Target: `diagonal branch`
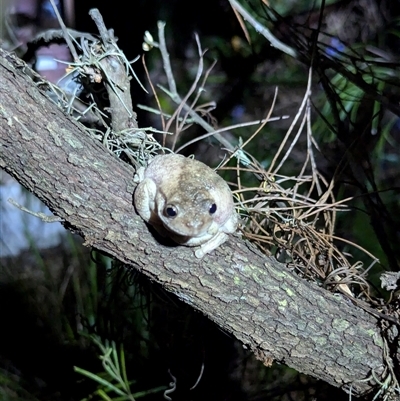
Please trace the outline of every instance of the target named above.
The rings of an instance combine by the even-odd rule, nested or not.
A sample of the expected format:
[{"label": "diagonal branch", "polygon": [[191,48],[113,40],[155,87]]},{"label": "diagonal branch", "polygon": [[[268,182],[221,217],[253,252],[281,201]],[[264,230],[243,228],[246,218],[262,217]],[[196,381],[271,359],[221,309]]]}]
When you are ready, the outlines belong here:
[{"label": "diagonal branch", "polygon": [[224,330],[231,333],[248,347],[266,364],[276,360],[300,371],[351,391],[354,396],[373,390],[371,371],[378,378],[383,372],[383,341],[375,318],[347,301],[295,276],[281,264],[261,253],[250,244],[236,237],[200,261],[194,258],[192,249],[159,243],[136,213],[132,205],[133,183],[133,169],[114,156],[99,143],[88,136],[78,123],[70,119],[39,90],[25,74],[20,61],[0,50],[0,166],[41,199],[55,214],[63,219],[65,227],[80,234],[88,245],[107,253],[140,271],[210,318]]}]

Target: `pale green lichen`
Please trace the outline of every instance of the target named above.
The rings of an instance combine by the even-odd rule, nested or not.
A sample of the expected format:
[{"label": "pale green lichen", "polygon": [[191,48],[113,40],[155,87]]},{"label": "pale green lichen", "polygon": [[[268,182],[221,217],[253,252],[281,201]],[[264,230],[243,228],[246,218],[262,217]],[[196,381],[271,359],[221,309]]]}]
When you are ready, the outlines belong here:
[{"label": "pale green lichen", "polygon": [[367,331],[368,335],[372,336],[373,341],[375,345],[380,346],[378,347],[383,348],[384,344],[383,345],[383,340],[380,334],[372,329]]},{"label": "pale green lichen", "polygon": [[332,323],[332,327],[337,331],[342,332],[346,330],[350,325],[350,324],[347,320],[341,319],[337,318],[339,319],[333,319]]},{"label": "pale green lichen", "polygon": [[56,146],[61,147],[62,145],[62,141],[59,134],[59,128],[58,124],[57,124],[52,121],[46,125],[46,127],[48,130],[50,135],[53,139]]},{"label": "pale green lichen", "polygon": [[278,310],[281,312],[285,311],[288,305],[288,301],[285,299],[281,300],[279,300],[278,303],[279,307],[278,305]]},{"label": "pale green lichen", "polygon": [[14,120],[19,124],[21,132],[21,135],[23,139],[28,141],[32,140],[35,136],[32,132],[28,130],[26,126],[21,122],[19,120],[16,116],[13,116]]},{"label": "pale green lichen", "polygon": [[72,148],[77,149],[81,149],[84,147],[81,141],[79,141],[76,137],[72,136],[70,132],[64,129],[60,129],[60,136],[64,138],[65,140]]}]

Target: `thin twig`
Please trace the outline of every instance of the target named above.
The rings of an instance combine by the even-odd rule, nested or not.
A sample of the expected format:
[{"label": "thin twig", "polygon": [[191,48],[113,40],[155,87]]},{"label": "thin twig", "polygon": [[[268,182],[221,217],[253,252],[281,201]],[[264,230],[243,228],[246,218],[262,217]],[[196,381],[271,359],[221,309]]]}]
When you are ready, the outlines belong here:
[{"label": "thin twig", "polygon": [[[158,25],[159,47],[163,61],[163,67],[168,79],[169,91],[166,90],[160,86],[171,98],[176,104],[181,105],[183,110],[189,113],[195,123],[201,126],[209,133],[216,130],[200,116],[186,104],[182,104],[182,100],[177,92],[176,88],[175,79],[174,79],[165,40],[165,23],[159,21]],[[235,152],[235,148],[229,141],[219,134],[215,134],[214,137],[227,149],[232,152]],[[236,155],[242,163],[249,164],[250,160],[244,153],[239,151]]]},{"label": "thin twig", "polygon": [[64,38],[69,48],[75,62],[79,62],[79,58],[75,48],[73,45],[69,35],[68,30],[63,21],[57,7],[54,2],[54,0],[50,0],[50,2],[56,15],[61,28],[64,34]]},{"label": "thin twig", "polygon": [[8,202],[22,211],[39,218],[44,222],[49,223],[59,222],[63,221],[63,219],[57,216],[51,215],[46,215],[45,213],[32,211],[21,205],[13,199],[9,197]]},{"label": "thin twig", "polygon": [[274,47],[280,50],[294,58],[298,57],[296,50],[287,45],[280,41],[270,32],[268,28],[261,24],[246,10],[235,0],[229,0],[230,3],[233,9],[238,11],[242,15],[244,19],[248,21],[258,33],[262,34],[271,44]]},{"label": "thin twig", "polygon": [[[278,121],[290,118],[288,115],[285,115],[280,117],[273,117],[266,119],[258,120],[249,122],[245,122],[233,125],[218,129],[213,131],[197,137],[194,139],[186,143],[176,150],[176,153],[178,153],[188,146],[198,141],[205,139],[218,133],[229,131],[236,129],[255,125],[264,124],[268,122]],[[143,106],[140,105],[137,107],[145,109]]]}]

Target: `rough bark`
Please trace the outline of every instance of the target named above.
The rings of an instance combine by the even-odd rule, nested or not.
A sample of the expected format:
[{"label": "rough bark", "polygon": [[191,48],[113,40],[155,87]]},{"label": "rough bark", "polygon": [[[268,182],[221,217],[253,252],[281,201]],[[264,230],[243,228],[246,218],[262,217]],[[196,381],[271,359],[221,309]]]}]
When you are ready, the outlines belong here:
[{"label": "rough bark", "polygon": [[55,214],[63,219],[65,227],[79,233],[85,240],[86,245],[95,247],[134,267],[206,315],[223,329],[231,333],[254,351],[260,360],[267,364],[273,359],[329,383],[349,389],[351,384],[353,396],[363,394],[373,389],[370,381],[360,382],[371,375],[371,371],[382,372],[383,361],[382,354],[383,343],[376,319],[348,301],[294,275],[283,265],[264,255],[238,235],[203,259],[198,261],[190,248],[161,244],[137,215],[132,204],[134,169],[115,157],[100,144],[88,136],[79,124],[71,120],[38,89],[15,58],[0,52],[0,166],[41,199]]}]

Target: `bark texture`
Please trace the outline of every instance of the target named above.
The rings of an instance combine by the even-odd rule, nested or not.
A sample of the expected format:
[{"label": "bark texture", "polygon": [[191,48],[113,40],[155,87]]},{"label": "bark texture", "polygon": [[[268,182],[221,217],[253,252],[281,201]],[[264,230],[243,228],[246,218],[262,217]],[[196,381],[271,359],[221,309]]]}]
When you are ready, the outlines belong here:
[{"label": "bark texture", "polygon": [[379,375],[383,369],[382,340],[376,319],[339,295],[334,295],[294,275],[283,265],[263,255],[252,245],[233,235],[228,242],[201,260],[195,258],[191,248],[161,244],[136,213],[132,204],[134,169],[112,155],[100,144],[88,136],[78,123],[72,121],[35,86],[18,59],[0,52],[0,166],[41,199],[55,214],[63,219],[65,227],[78,233],[85,239],[86,245],[95,247],[134,267],[206,315],[223,329],[231,333],[248,347],[265,363],[275,360],[337,386],[349,389],[351,384],[353,396],[363,394],[372,389],[371,382],[362,380],[370,376],[373,370]]}]

